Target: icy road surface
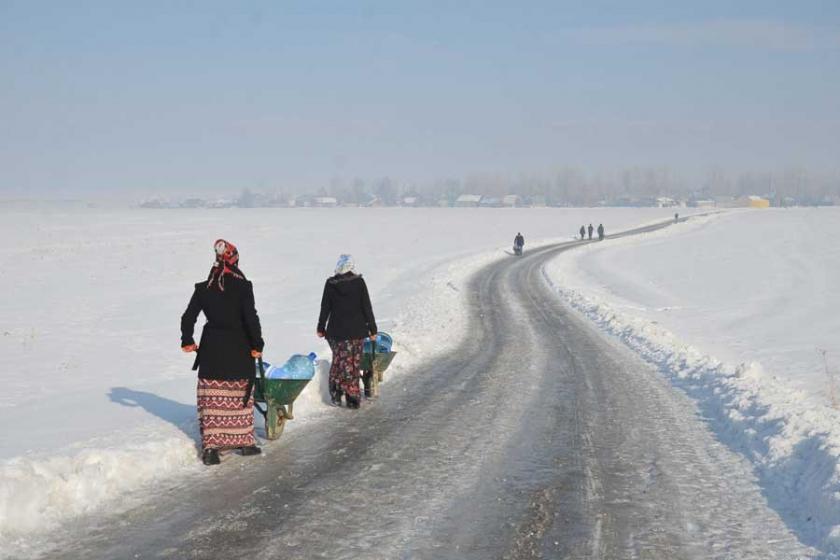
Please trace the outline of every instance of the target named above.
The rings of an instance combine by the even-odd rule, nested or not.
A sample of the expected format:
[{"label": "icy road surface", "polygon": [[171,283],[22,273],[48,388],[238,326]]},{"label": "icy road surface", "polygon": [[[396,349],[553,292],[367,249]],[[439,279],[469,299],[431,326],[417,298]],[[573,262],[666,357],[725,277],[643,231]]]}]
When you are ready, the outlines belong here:
[{"label": "icy road surface", "polygon": [[812,557],[764,500],[747,462],[714,439],[693,404],[632,353],[606,337],[561,304],[544,282],[541,268],[552,257],[576,244],[557,245],[496,262],[477,273],[470,284],[473,335],[467,344],[445,358],[383,386],[383,398],[356,411],[344,410],[327,421],[304,426],[268,447],[267,457],[230,459],[207,476],[162,491],[160,496],[116,519],[76,522],[72,544],[60,545],[62,558],[301,558],[358,559],[692,558],[785,559]]}]

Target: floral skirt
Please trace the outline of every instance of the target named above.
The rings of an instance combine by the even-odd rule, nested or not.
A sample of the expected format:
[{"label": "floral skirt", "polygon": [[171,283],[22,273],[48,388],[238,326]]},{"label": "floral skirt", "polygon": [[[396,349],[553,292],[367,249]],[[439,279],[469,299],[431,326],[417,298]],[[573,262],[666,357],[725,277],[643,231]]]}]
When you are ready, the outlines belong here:
[{"label": "floral skirt", "polygon": [[360,391],[359,382],[361,375],[360,368],[363,349],[363,340],[338,340],[330,339],[328,341],[332,351],[333,357],[329,375],[329,384],[331,396],[340,398],[342,394],[357,400],[360,398]]},{"label": "floral skirt", "polygon": [[200,430],[203,449],[226,449],[253,446],[257,444],[254,434],[253,394],[252,393],[246,406],[242,405],[248,386],[248,379],[231,380],[198,379],[197,389],[197,404]]}]

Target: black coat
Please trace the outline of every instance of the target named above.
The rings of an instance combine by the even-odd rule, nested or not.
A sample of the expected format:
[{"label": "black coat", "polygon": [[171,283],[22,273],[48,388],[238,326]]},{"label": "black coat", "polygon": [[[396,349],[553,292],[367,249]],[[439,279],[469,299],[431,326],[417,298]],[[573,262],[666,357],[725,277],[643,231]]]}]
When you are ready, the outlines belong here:
[{"label": "black coat", "polygon": [[364,279],[359,275],[350,272],[340,275],[336,275],[328,279],[325,284],[321,304],[321,309],[317,327],[318,332],[325,332],[327,337],[336,340],[344,340],[361,339],[377,333],[377,329],[367,288]]},{"label": "black coat", "polygon": [[264,345],[259,318],[255,308],[252,282],[227,276],[224,283],[225,290],[209,289],[206,281],[197,284],[188,306],[181,319],[181,346],[194,344],[193,333],[198,313],[203,312],[207,320],[203,329],[196,363],[199,369],[198,376],[205,379],[249,379],[255,377],[255,363],[249,352],[253,349],[262,351]]}]

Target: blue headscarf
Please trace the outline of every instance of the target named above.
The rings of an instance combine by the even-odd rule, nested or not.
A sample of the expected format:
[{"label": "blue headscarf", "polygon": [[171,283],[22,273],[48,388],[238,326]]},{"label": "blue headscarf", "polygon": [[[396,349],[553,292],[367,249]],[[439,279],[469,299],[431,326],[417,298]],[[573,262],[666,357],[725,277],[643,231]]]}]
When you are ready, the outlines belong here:
[{"label": "blue headscarf", "polygon": [[353,257],[348,254],[342,254],[339,258],[336,265],[335,270],[336,275],[344,274],[348,272],[352,272],[354,269],[354,264]]}]

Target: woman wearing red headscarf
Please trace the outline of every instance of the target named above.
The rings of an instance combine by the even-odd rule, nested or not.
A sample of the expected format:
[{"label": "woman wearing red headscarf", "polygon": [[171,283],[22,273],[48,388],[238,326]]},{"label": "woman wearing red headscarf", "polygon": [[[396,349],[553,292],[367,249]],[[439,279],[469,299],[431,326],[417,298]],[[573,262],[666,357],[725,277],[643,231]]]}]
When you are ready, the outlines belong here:
[{"label": "woman wearing red headscarf", "polygon": [[[198,369],[198,386],[197,391],[199,423],[202,441],[202,460],[206,465],[220,464],[219,450],[239,449],[243,455],[255,455],[261,452],[254,435],[252,389],[255,376],[254,359],[260,357],[264,346],[259,318],[256,312],[252,285],[238,267],[239,255],[235,245],[220,239],[214,245],[216,260],[207,280],[197,284],[188,306],[181,319],[181,347],[184,352],[198,352],[193,369]],[[193,339],[194,326],[199,312],[203,312],[206,319],[199,346]]]}]

